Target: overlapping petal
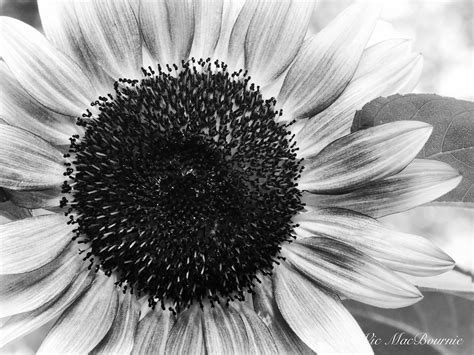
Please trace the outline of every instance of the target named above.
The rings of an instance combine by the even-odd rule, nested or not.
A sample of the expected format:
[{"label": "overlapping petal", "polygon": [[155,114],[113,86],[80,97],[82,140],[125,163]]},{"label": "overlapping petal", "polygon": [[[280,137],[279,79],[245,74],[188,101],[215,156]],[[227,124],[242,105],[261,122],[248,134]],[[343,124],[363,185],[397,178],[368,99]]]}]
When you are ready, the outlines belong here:
[{"label": "overlapping petal", "polygon": [[42,190],[57,186],[62,184],[64,168],[62,155],[58,150],[42,139],[26,131],[10,126],[0,124],[0,167],[0,186],[15,190]]},{"label": "overlapping petal", "polygon": [[214,307],[205,307],[203,310],[203,329],[206,349],[208,354],[216,354],[249,353],[250,349],[249,339],[245,330],[245,324],[237,311],[231,307],[226,307],[219,304],[214,304]]},{"label": "overlapping petal", "polygon": [[62,145],[68,144],[70,136],[81,131],[72,117],[58,114],[48,109],[30,96],[23,88],[13,75],[4,62],[0,62],[0,75],[2,79],[0,82],[0,88],[2,103],[0,106],[0,119],[10,125],[21,128],[41,137],[49,142],[53,144]]},{"label": "overlapping petal", "polygon": [[[314,1],[300,1],[286,0],[275,2],[259,0],[255,9],[248,28],[239,27],[239,31],[246,31],[244,48],[245,52],[245,66],[256,83],[263,86],[280,76],[295,58],[304,40],[314,5]],[[235,31],[234,38],[243,36]],[[246,7],[253,7],[248,0]]]},{"label": "overlapping petal", "polygon": [[79,116],[94,98],[95,92],[89,80],[78,65],[65,55],[52,46],[41,33],[32,27],[18,20],[3,16],[0,20],[0,55],[21,85],[32,97],[47,107],[59,113],[75,117]]},{"label": "overlapping petal", "polygon": [[446,163],[430,160],[417,159],[400,173],[376,182],[348,193],[333,195],[322,195],[307,193],[303,193],[302,200],[308,207],[338,207],[356,211],[374,217],[380,217],[408,210],[434,200],[456,187],[462,179],[458,171],[452,168]]},{"label": "overlapping petal", "polygon": [[78,275],[83,264],[74,247],[72,246],[64,250],[60,256],[51,262],[33,271],[19,274],[1,275],[0,298],[0,317],[3,317],[19,313],[33,310],[41,306],[50,301],[65,290]]},{"label": "overlapping petal", "polygon": [[113,323],[110,330],[105,337],[94,349],[91,353],[94,354],[126,354],[130,353],[133,347],[135,334],[139,318],[139,307],[134,295],[128,292],[124,296],[121,302]]},{"label": "overlapping petal", "polygon": [[163,354],[166,346],[168,335],[175,322],[175,317],[171,311],[158,309],[160,310],[150,310],[146,315],[139,323],[135,338],[134,346],[132,352],[134,354]]},{"label": "overlapping petal", "polygon": [[224,10],[224,0],[199,0],[194,2],[195,26],[192,48],[191,47],[190,57],[207,59],[212,57],[216,48],[220,36],[222,23],[222,18]]},{"label": "overlapping petal", "polygon": [[286,116],[293,118],[303,118],[310,117],[325,109],[337,99],[349,83],[354,74],[365,46],[371,34],[379,15],[380,10],[379,5],[358,3],[349,7],[320,32],[305,42],[290,68],[283,83],[278,99],[279,104],[283,106]]},{"label": "overlapping petal", "polygon": [[261,318],[256,313],[253,309],[249,307],[244,302],[234,303],[232,305],[238,312],[245,326],[244,330],[247,335],[249,343],[249,354],[259,354],[263,355],[265,354],[272,355],[278,353],[278,349],[275,343],[275,341],[269,329]]},{"label": "overlapping petal", "polygon": [[168,64],[179,63],[183,60],[187,59],[192,47],[195,29],[195,24],[194,5],[192,0],[174,1],[176,0],[163,0],[153,1],[141,0],[139,10],[139,21],[144,41],[148,49],[155,60],[162,64]]},{"label": "overlapping petal", "polygon": [[300,124],[300,128],[295,137],[299,147],[298,156],[306,158],[310,158],[314,156],[331,142],[345,135],[350,133],[350,128],[356,110],[361,109],[363,105],[379,96],[385,96],[412,89],[417,82],[421,72],[422,64],[422,59],[421,55],[411,53],[409,42],[405,40],[394,40],[382,42],[372,46],[364,51],[359,65],[351,81],[344,91],[331,106],[322,112]]},{"label": "overlapping petal", "polygon": [[79,275],[73,282],[63,293],[59,293],[55,299],[34,310],[11,316],[0,329],[0,347],[16,339],[26,335],[42,326],[60,315],[79,297],[86,291],[93,281],[95,274],[86,270]]},{"label": "overlapping petal", "polygon": [[[242,9],[246,2],[245,0],[241,0],[227,1],[229,0],[223,2],[223,9],[221,29],[219,39],[215,51],[215,57],[229,64],[232,59],[229,55],[229,47],[230,37],[237,19]],[[243,41],[241,44],[243,49]]]},{"label": "overlapping petal", "polygon": [[43,26],[47,36],[58,48],[72,57],[88,71],[95,76],[96,81],[104,81],[104,72],[115,80],[121,77],[136,77],[139,73],[142,62],[141,37],[136,16],[131,3],[137,1],[125,0],[104,0],[82,1],[54,0],[40,0],[38,3]]},{"label": "overlapping petal", "polygon": [[326,293],[303,276],[293,271],[289,265],[284,262],[276,269],[274,276],[274,288],[275,298],[282,315],[297,335],[316,353],[349,354],[369,354],[373,353],[371,348],[358,324],[341,303],[337,296]]},{"label": "overlapping petal", "polygon": [[71,225],[67,225],[67,219],[62,215],[56,214],[27,218],[5,224],[0,226],[0,274],[16,274],[28,272],[39,268],[56,258],[70,242],[73,228]]},{"label": "overlapping petal", "polygon": [[253,296],[253,303],[255,311],[264,321],[271,331],[276,346],[280,353],[285,354],[297,353],[298,354],[315,354],[295,333],[284,319],[279,310],[273,294],[273,282],[271,278],[264,278],[261,283],[255,289],[255,293]]},{"label": "overlapping petal", "polygon": [[425,144],[431,133],[432,127],[426,123],[414,121],[400,121],[349,134],[339,139],[330,144],[312,159],[308,161],[298,183],[299,189],[322,193],[335,193],[353,190],[396,173],[406,167],[415,157]]},{"label": "overlapping petal", "polygon": [[113,322],[116,312],[118,304],[117,292],[114,285],[115,277],[107,277],[100,273],[95,280],[91,288],[79,299],[61,315],[47,335],[38,350],[38,354],[50,354],[54,353],[67,354],[89,353],[105,336],[109,330]]},{"label": "overlapping petal", "polygon": [[165,354],[194,354],[198,355],[206,353],[204,342],[203,329],[203,325],[201,317],[202,312],[198,305],[195,304],[180,314],[170,332],[166,343]]}]

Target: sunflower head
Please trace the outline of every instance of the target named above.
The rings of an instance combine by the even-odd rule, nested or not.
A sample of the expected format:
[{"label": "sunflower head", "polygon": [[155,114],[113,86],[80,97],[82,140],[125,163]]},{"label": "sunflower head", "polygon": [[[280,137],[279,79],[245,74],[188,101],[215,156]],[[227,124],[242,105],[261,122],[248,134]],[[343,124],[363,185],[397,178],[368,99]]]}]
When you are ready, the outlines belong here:
[{"label": "sunflower head", "polygon": [[418,78],[422,62],[403,40],[391,40],[366,47],[380,12],[378,5],[359,3],[349,7],[316,35],[308,31],[314,1],[152,0],[62,1],[38,0],[45,35],[12,18],[0,18],[2,92],[6,105],[0,106],[0,185],[19,219],[0,226],[0,274],[5,274],[6,286],[0,289],[0,317],[8,320],[1,330],[0,345],[56,319],[39,353],[220,353],[370,353],[365,335],[340,300],[348,298],[379,307],[393,308],[411,305],[422,297],[418,289],[400,275],[432,276],[450,269],[454,263],[444,252],[423,238],[392,231],[374,219],[431,201],[459,184],[459,174],[442,162],[414,160],[432,132],[429,124],[407,120],[350,133],[354,111],[378,96],[411,90]]}]

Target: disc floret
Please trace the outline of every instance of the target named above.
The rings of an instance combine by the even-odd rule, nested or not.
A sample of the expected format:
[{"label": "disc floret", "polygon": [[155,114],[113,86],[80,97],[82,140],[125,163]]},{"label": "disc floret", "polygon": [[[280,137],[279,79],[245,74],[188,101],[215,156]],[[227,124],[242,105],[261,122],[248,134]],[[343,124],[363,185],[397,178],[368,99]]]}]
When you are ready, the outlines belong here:
[{"label": "disc floret", "polygon": [[302,167],[296,156],[296,149],[286,125],[277,123],[276,99],[263,100],[259,87],[250,83],[250,77],[243,71],[229,73],[224,63],[193,59],[178,66],[143,70],[144,78],[140,80],[120,79],[115,83],[114,92],[93,102],[95,115],[89,110],[77,123],[85,128],[83,137],[75,136],[71,139],[70,151],[72,160],[65,173],[70,179],[63,184],[63,192],[70,194],[70,202],[65,196],[61,202],[76,225],[74,238],[90,247],[84,257],[108,274],[118,273],[119,285],[149,296],[150,306],[170,304],[177,311],[197,302],[243,299],[246,292],[251,292],[259,273],[268,274],[279,257],[280,244],[293,238],[292,216],[302,208],[296,182]]}]

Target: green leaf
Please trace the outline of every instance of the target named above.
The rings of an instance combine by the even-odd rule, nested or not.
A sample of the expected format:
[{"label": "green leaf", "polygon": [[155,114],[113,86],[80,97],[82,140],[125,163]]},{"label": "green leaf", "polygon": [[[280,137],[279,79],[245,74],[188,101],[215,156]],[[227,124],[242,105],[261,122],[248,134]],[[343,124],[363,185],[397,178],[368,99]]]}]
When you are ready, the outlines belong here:
[{"label": "green leaf", "polygon": [[[425,299],[412,306],[399,309],[382,309],[370,306],[353,301],[344,301],[345,305],[354,316],[368,338],[376,354],[460,354],[474,354],[474,334],[473,311],[474,302],[454,295],[435,292],[424,292]],[[400,339],[420,339],[425,335],[426,339],[436,340],[437,344],[424,344],[422,340],[418,345],[408,344],[409,340],[404,341]],[[453,344],[440,344],[441,339],[453,339]],[[375,339],[382,339],[376,343]]]},{"label": "green leaf", "polygon": [[360,111],[356,112],[351,130],[355,131],[386,123],[403,120],[415,120],[430,123],[434,128],[433,133],[423,149],[418,156],[419,158],[439,160],[447,163],[460,172],[463,178],[460,184],[453,190],[436,200],[437,203],[468,207],[474,207],[474,103],[430,94],[410,94],[406,95],[394,95],[386,98],[380,97],[365,105]]}]

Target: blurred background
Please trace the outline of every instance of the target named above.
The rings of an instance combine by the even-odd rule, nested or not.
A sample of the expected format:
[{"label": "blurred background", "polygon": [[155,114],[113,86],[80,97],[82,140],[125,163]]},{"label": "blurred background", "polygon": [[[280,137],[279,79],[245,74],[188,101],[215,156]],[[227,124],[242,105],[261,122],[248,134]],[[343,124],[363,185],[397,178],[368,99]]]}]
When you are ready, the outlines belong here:
[{"label": "blurred background", "polygon": [[[474,101],[474,35],[473,12],[474,2],[470,0],[386,0],[381,20],[371,41],[376,42],[389,36],[413,39],[413,48],[424,55],[424,69],[416,93],[434,93]],[[426,236],[434,241],[454,258],[461,270],[473,273],[473,261],[474,213],[472,209],[433,207],[421,207],[404,213],[384,218],[384,222],[406,232]],[[443,298],[435,295],[426,297],[417,308],[410,307],[407,314],[425,312],[429,309],[447,310],[432,319],[436,322],[443,318],[442,327],[450,328],[449,336],[453,332],[463,333],[472,336],[472,303],[462,303],[462,301]],[[41,25],[35,0],[0,0],[0,15],[12,16],[41,29]],[[325,25],[338,13],[352,2],[348,0],[319,0],[315,10],[310,31],[316,32]],[[41,338],[51,325],[49,324],[25,339],[11,344],[0,351],[2,353],[30,354],[35,352]],[[472,344],[461,349],[445,351],[428,347],[420,348],[404,347],[388,347],[376,349],[377,354],[396,354],[469,353],[472,349]],[[419,321],[428,329],[427,315],[422,315],[416,320],[411,319],[406,322],[410,325]],[[363,319],[357,317],[366,332],[370,331],[374,324],[369,324]],[[402,312],[388,314],[391,319],[409,316]],[[461,322],[463,312],[469,317]],[[387,334],[393,331],[394,327],[386,329]],[[462,309],[451,312],[457,306]],[[458,332],[455,327],[464,328]],[[423,332],[427,329],[417,329]],[[439,334],[443,335],[443,328]]]}]

